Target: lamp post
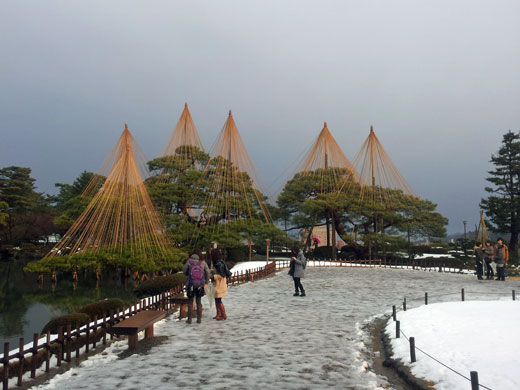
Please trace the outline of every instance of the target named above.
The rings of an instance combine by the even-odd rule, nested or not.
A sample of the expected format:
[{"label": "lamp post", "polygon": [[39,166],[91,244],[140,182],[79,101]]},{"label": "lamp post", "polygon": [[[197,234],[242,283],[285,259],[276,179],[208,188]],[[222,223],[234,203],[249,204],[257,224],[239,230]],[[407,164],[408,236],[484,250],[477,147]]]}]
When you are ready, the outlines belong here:
[{"label": "lamp post", "polygon": [[464,226],[464,247],[463,245],[464,252],[464,256],[467,257],[466,249],[467,243],[467,234],[466,229],[467,221],[464,220],[463,222]]},{"label": "lamp post", "polygon": [[270,246],[271,240],[272,239],[266,239],[266,262],[269,263]]}]

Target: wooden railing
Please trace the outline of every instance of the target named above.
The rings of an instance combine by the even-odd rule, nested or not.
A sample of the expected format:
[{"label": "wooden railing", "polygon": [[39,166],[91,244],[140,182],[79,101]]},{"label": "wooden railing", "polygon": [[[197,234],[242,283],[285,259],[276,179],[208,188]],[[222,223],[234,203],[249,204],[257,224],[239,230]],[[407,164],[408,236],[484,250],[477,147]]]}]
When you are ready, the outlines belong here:
[{"label": "wooden railing", "polygon": [[[81,327],[71,323],[63,327],[59,327],[57,335],[51,335],[49,330],[43,337],[35,332],[32,343],[26,344],[24,338],[20,338],[18,349],[10,350],[10,344],[6,342],[0,360],[0,378],[2,378],[2,390],[9,390],[9,378],[16,378],[16,386],[23,386],[23,374],[30,371],[30,379],[35,378],[38,369],[44,365],[44,372],[48,373],[52,366],[60,367],[63,362],[71,363],[74,358],[78,364],[82,355],[89,353],[91,349],[96,349],[98,344],[107,345],[107,335],[111,341],[114,337],[110,330],[112,326],[132,316],[141,311],[150,309],[170,311],[178,306],[170,303],[169,297],[182,293],[185,285],[180,285],[163,293],[140,300],[128,308],[122,307],[103,315],[101,319],[94,317],[94,321]],[[228,280],[228,284],[235,285],[248,282],[274,274],[276,270],[276,264],[272,262],[263,267],[234,273]]]},{"label": "wooden railing", "polygon": [[232,285],[244,283],[248,282],[253,281],[260,278],[266,277],[275,273],[277,269],[277,264],[273,261],[274,262],[269,263],[262,267],[255,268],[250,270],[240,271],[233,274],[227,281],[228,285]]},{"label": "wooden railing", "polygon": [[33,343],[25,344],[24,338],[20,338],[18,348],[11,351],[9,342],[4,343],[3,354],[0,360],[0,376],[2,380],[2,389],[7,390],[9,386],[9,379],[16,377],[16,386],[22,386],[24,373],[30,371],[30,378],[35,378],[37,369],[45,364],[44,371],[49,373],[52,363],[52,356],[55,356],[55,366],[60,367],[63,362],[72,362],[72,354],[78,363],[82,354],[87,354],[91,349],[96,349],[100,342],[104,347],[107,342],[107,333],[112,340],[114,336],[110,332],[111,327],[121,321],[132,316],[141,311],[150,309],[161,310],[172,310],[175,306],[170,303],[169,297],[183,292],[184,286],[180,285],[165,292],[141,300],[127,308],[124,307],[111,311],[108,316],[105,312],[100,320],[95,316],[93,321],[81,327],[71,323],[58,328],[58,335],[51,335],[49,330],[42,338],[38,333],[34,334]]},{"label": "wooden railing", "polygon": [[[389,268],[406,268],[419,269],[431,271],[448,272],[461,272],[463,269],[463,262],[457,259],[436,258],[427,258],[423,259],[373,259],[339,259],[335,260],[329,259],[307,259],[307,267],[355,267],[372,268],[376,267]],[[276,269],[288,268],[290,264],[290,260],[276,260]]]},{"label": "wooden railing", "polygon": [[[349,260],[343,259],[331,260],[324,260],[320,259],[316,260],[311,259],[307,259],[307,267],[382,267],[381,259],[371,259]],[[290,260],[277,260],[276,263],[276,268],[279,269],[285,268],[289,268],[290,264]]]}]

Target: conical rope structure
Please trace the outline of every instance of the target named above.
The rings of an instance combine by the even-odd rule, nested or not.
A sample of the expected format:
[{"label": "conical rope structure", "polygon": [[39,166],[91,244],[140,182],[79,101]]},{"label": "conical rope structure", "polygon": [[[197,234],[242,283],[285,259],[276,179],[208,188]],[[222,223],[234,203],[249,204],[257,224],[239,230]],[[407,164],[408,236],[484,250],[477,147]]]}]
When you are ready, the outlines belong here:
[{"label": "conical rope structure", "polygon": [[393,163],[380,142],[371,126],[369,135],[363,144],[360,151],[354,158],[353,163],[360,175],[361,191],[361,197],[365,196],[367,189],[375,189],[379,187],[380,191],[371,191],[370,196],[375,200],[376,197],[380,197],[380,201],[385,201],[385,197],[388,192],[384,189],[393,190],[400,190],[405,194],[415,196],[415,193],[407,183]]},{"label": "conical rope structure", "polygon": [[186,164],[186,166],[191,165],[197,158],[197,151],[204,151],[203,145],[198,133],[187,104],[186,102],[184,109],[174,129],[169,138],[167,145],[163,151],[162,156],[171,159],[175,158]]},{"label": "conical rope structure", "polygon": [[324,122],[324,126],[316,139],[297,167],[296,172],[305,175],[314,175],[320,184],[320,194],[326,194],[335,193],[347,182],[352,181],[359,182],[360,178],[353,165],[344,154],[329,130],[326,122]]},{"label": "conical rope structure", "polygon": [[[363,144],[360,151],[353,160],[353,164],[359,173],[360,177],[360,185],[359,194],[361,205],[368,210],[372,210],[372,225],[374,234],[382,234],[380,239],[383,250],[383,257],[386,258],[385,241],[385,214],[396,208],[414,208],[409,197],[415,197],[416,196],[393,163],[375,134],[373,126],[371,126],[369,135]],[[346,182],[342,191],[351,192],[350,183]],[[372,257],[372,238],[368,238],[369,242],[369,256]]]},{"label": "conical rope structure", "polygon": [[[302,183],[309,196],[315,199],[321,199],[323,202],[328,203],[327,198],[336,197],[344,186],[352,187],[359,183],[360,177],[351,163],[341,149],[332,135],[326,121],[323,128],[315,140],[298,165],[295,173],[291,181],[285,186],[298,182]],[[328,210],[324,216],[326,228],[327,246],[336,247],[336,227],[339,226],[339,221],[333,217],[335,216],[334,211]],[[316,217],[314,224],[308,232],[306,242],[310,241],[310,236],[314,228],[322,217]],[[336,254],[334,250],[331,256],[335,257]],[[332,236],[331,233],[331,221],[332,223]]]},{"label": "conical rope structure", "polygon": [[[94,188],[99,185],[100,177],[104,177],[103,170],[109,165],[110,169],[102,186],[94,195],[88,206],[56,245],[39,263],[47,269],[55,269],[60,266],[64,268],[74,266],[76,257],[83,259],[78,264],[89,265],[89,258],[113,263],[147,271],[167,266],[172,257],[172,248],[164,232],[163,227],[151,201],[143,179],[146,169],[142,155],[126,124],[125,129],[103,166],[100,172],[87,187],[84,192],[85,196],[91,195]],[[66,254],[70,259],[69,264],[60,264],[58,258]]]},{"label": "conical rope structure", "polygon": [[486,225],[484,217],[484,213],[485,212],[481,211],[479,225],[477,231],[477,240],[481,242],[483,245],[486,241],[490,240],[490,235],[486,226]]},{"label": "conical rope structure", "polygon": [[225,230],[230,222],[259,220],[271,224],[272,220],[268,209],[264,204],[264,197],[258,189],[259,177],[236,126],[230,109],[229,115],[210,154],[210,159],[204,171],[204,178],[207,184],[207,196],[202,206],[202,226],[212,226],[214,231]]}]

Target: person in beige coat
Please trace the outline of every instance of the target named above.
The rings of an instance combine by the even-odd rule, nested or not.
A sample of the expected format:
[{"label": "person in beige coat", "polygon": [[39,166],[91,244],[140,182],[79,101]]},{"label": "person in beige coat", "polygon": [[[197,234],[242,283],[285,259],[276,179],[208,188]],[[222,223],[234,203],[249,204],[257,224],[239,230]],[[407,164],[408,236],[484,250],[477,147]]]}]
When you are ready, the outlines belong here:
[{"label": "person in beige coat", "polygon": [[211,251],[212,267],[212,276],[215,283],[215,304],[217,312],[215,319],[218,320],[226,320],[227,316],[225,308],[221,298],[228,295],[227,287],[227,278],[231,276],[231,273],[228,269],[222,257],[222,253],[220,249],[217,248]]}]

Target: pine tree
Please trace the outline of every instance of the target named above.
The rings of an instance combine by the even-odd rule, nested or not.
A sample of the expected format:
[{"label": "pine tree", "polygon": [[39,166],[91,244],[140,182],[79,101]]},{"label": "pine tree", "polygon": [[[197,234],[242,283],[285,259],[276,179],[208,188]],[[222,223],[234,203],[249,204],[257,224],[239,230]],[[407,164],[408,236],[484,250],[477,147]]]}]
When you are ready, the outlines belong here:
[{"label": "pine tree", "polygon": [[502,145],[496,155],[492,155],[490,162],[494,164],[495,169],[488,172],[491,176],[485,179],[494,185],[494,187],[486,187],[485,190],[490,194],[487,199],[482,199],[481,206],[492,223],[490,227],[494,232],[510,233],[510,238],[509,247],[511,254],[516,253],[518,245],[518,236],[520,229],[520,134],[509,131],[503,136]]}]

